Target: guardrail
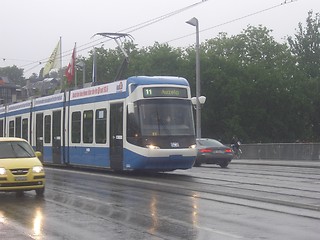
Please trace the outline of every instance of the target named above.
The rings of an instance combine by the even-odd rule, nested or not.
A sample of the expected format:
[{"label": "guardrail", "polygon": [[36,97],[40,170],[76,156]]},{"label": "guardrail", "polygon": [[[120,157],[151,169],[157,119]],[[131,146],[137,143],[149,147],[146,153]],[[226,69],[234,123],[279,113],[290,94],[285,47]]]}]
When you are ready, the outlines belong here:
[{"label": "guardrail", "polygon": [[320,143],[264,143],[260,144],[241,144],[242,154],[241,159],[259,159],[282,160],[309,160],[320,161]]}]

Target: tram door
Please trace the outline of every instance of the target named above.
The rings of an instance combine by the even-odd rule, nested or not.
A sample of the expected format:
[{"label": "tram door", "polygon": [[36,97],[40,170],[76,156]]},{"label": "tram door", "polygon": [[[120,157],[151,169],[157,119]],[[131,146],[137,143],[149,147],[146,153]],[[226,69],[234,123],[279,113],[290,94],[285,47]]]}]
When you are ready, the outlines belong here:
[{"label": "tram door", "polygon": [[117,103],[115,104],[111,104],[110,107],[110,132],[109,130],[110,136],[110,167],[115,170],[122,170],[123,168],[123,104],[121,103]]},{"label": "tram door", "polygon": [[40,151],[42,154],[40,160],[43,161],[44,154],[43,147],[43,113],[38,113],[40,114],[36,114],[36,151]]},{"label": "tram door", "polygon": [[61,162],[61,112],[60,110],[58,111],[54,111],[53,113],[52,132],[52,149],[53,163],[55,163],[60,164]]}]

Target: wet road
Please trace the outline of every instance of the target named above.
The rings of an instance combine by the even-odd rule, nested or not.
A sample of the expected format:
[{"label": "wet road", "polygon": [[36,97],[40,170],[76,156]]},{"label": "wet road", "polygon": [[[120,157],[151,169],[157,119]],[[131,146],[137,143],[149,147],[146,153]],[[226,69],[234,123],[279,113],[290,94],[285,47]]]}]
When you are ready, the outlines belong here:
[{"label": "wet road", "polygon": [[319,239],[320,231],[320,164],[316,167],[283,165],[283,166],[230,163],[228,170],[211,165],[184,171],[151,175],[133,174],[120,174],[101,172],[89,172],[51,168],[46,168],[47,185],[44,198],[37,198],[34,192],[26,192],[23,197],[18,197],[13,193],[0,193],[0,239],[64,239],[68,240],[91,239],[215,239],[223,240],[246,239],[309,239]]}]

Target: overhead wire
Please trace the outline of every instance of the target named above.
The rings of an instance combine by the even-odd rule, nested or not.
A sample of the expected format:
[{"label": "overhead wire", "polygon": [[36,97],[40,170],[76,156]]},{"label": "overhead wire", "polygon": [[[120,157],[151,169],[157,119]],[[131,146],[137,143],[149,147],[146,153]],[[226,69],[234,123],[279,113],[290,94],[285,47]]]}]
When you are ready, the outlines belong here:
[{"label": "overhead wire", "polygon": [[[118,31],[118,32],[122,32],[131,33],[163,20],[187,10],[192,8],[207,1],[208,0],[202,0],[202,1],[194,3],[185,7],[152,19]],[[248,14],[244,16],[236,18],[226,22],[207,28],[201,30],[200,32],[203,32],[219,27],[241,20],[252,16],[257,15],[270,10],[298,1],[299,0],[286,0],[279,4],[270,7],[265,9],[260,10],[256,12]],[[77,47],[77,52],[81,52],[99,45],[112,40],[102,37],[97,39],[81,45]],[[29,66],[34,64],[34,66],[24,71],[27,72],[37,67],[42,64],[45,64],[50,58],[45,58],[40,60],[27,64],[20,66],[21,68]],[[164,42],[167,43],[172,42],[178,40],[194,35],[196,33],[192,33]],[[61,57],[63,58],[72,54],[73,49],[62,52]]]},{"label": "overhead wire", "polygon": [[0,58],[1,60],[5,62],[6,61],[14,61],[29,62],[34,62],[34,60],[19,59],[5,58]]},{"label": "overhead wire", "polygon": [[[223,23],[218,24],[214,26],[200,30],[199,32],[203,32],[219,27],[232,23],[237,21],[242,20],[249,17],[263,13],[282,6],[285,5],[298,1],[299,0],[290,0],[290,3],[289,0],[285,0],[285,1],[281,3],[265,9],[257,11],[258,12],[251,13],[244,16],[233,19]],[[185,35],[165,42],[167,43],[182,39],[196,34],[197,33],[192,33]]]},{"label": "overhead wire", "polygon": [[[125,32],[130,33],[138,30],[158,22],[166,19],[170,17],[192,8],[207,1],[208,0],[204,0],[197,2],[182,8],[166,14],[160,16],[144,22],[135,25],[128,28],[123,29],[117,32]],[[81,45],[77,47],[77,52],[81,52],[88,49],[92,48],[96,46],[112,40],[113,39],[106,39],[103,37],[96,40],[91,41],[88,43]],[[31,63],[20,66],[21,68],[36,64],[38,64],[37,65],[27,70],[25,70],[25,72],[29,71],[33,69],[41,64],[45,64],[49,59],[50,58],[46,58],[36,61],[34,61]],[[70,55],[73,50],[73,49],[63,52],[61,55],[62,58],[67,56]],[[95,43],[98,42],[100,43]]]}]

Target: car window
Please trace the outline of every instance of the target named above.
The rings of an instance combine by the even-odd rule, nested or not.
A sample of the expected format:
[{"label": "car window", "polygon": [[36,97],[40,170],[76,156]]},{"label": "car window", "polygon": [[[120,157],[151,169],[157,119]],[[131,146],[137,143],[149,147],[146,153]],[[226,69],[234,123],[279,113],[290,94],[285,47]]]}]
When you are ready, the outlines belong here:
[{"label": "car window", "polygon": [[25,142],[15,141],[11,141],[13,142],[0,142],[0,158],[22,158],[35,157],[34,151],[33,150],[29,144]]},{"label": "car window", "polygon": [[200,145],[205,146],[220,147],[224,146],[223,144],[216,140],[212,139],[200,139],[198,140],[197,140]]}]

